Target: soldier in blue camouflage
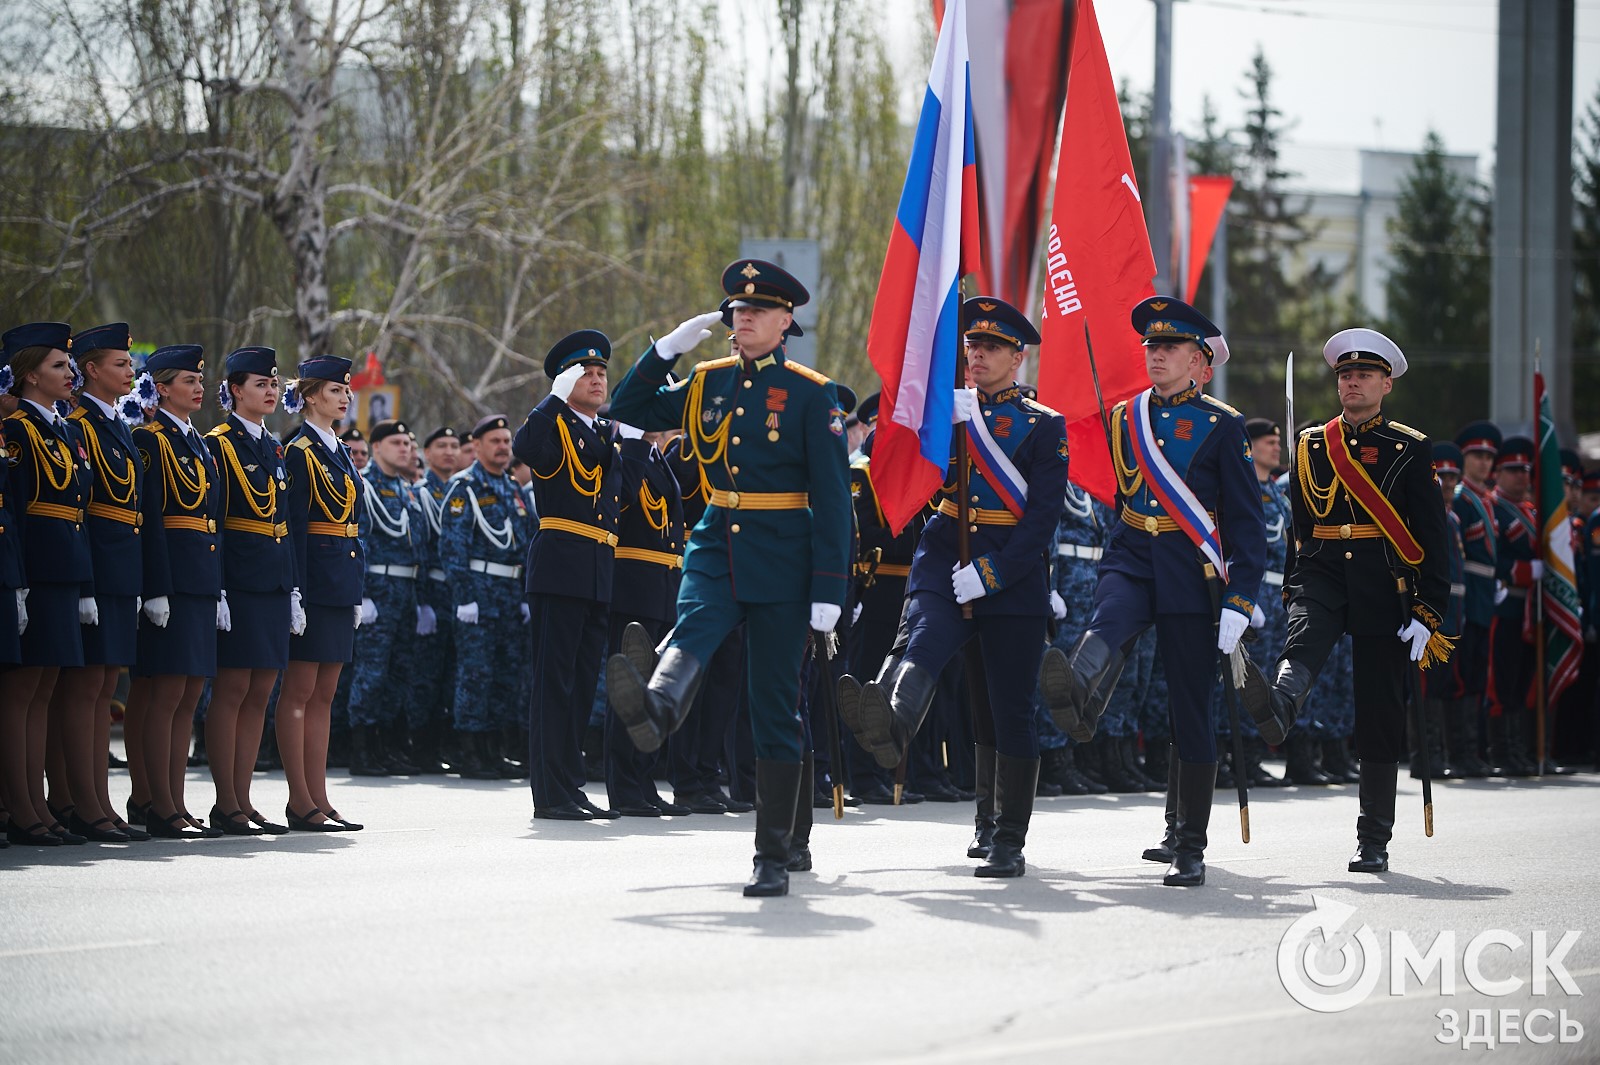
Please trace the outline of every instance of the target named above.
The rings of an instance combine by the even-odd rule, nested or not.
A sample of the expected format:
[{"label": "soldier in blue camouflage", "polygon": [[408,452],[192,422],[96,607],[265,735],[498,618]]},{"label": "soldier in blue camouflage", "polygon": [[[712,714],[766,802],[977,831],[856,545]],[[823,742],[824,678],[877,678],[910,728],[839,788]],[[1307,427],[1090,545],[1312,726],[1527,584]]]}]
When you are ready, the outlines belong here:
[{"label": "soldier in blue camouflage", "polygon": [[[1071,482],[1065,488],[1062,512],[1057,527],[1054,590],[1064,612],[1058,619],[1051,644],[1068,653],[1088,626],[1099,564],[1114,512]],[[1041,752],[1041,788],[1050,784],[1066,795],[1105,794],[1106,785],[1088,779],[1076,764],[1074,742],[1059,729],[1036,691],[1034,697],[1034,716],[1039,732]]]},{"label": "soldier in blue camouflage", "polygon": [[449,709],[454,693],[453,601],[440,553],[441,515],[449,478],[456,473],[460,448],[456,429],[443,425],[425,437],[422,450],[426,466],[422,480],[413,487],[424,516],[424,574],[418,585],[419,616],[413,681],[411,761],[424,773],[444,772],[443,754],[452,722]]}]

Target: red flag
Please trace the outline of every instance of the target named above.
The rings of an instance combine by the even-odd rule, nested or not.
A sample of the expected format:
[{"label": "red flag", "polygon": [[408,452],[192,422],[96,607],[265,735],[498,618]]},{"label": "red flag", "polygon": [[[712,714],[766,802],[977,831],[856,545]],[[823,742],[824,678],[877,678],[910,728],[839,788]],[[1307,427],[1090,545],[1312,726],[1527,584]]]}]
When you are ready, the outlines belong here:
[{"label": "red flag", "polygon": [[1087,321],[1107,410],[1149,386],[1140,337],[1131,326],[1129,315],[1135,304],[1153,294],[1155,268],[1118,101],[1092,0],[1080,0],[1074,24],[1068,89],[1046,266],[1038,386],[1041,401],[1061,411],[1067,421],[1073,481],[1106,503],[1114,497],[1115,485],[1091,377],[1085,335]]},{"label": "red flag", "polygon": [[1234,183],[1231,176],[1197,175],[1189,178],[1190,224],[1190,249],[1185,301],[1192,304],[1209,257],[1211,247]]}]

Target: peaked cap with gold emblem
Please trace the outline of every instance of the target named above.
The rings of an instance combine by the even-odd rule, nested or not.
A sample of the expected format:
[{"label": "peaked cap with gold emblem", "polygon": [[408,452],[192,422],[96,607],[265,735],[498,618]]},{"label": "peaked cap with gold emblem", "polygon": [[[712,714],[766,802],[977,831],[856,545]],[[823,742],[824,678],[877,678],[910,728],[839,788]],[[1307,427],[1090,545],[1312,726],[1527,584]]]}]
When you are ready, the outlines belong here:
[{"label": "peaked cap with gold emblem", "polygon": [[[732,311],[739,306],[774,307],[793,313],[796,308],[809,302],[810,294],[801,282],[779,266],[761,259],[741,259],[729,264],[723,272],[721,281],[726,297],[719,308],[725,326],[732,327]],[[785,336],[804,336],[798,324],[792,322]]]},{"label": "peaked cap with gold emblem", "polygon": [[1020,349],[1026,345],[1040,343],[1040,337],[1033,325],[1021,311],[1007,302],[996,297],[979,295],[965,300],[960,311],[964,335],[969,340],[984,338],[996,338],[1011,344]]}]

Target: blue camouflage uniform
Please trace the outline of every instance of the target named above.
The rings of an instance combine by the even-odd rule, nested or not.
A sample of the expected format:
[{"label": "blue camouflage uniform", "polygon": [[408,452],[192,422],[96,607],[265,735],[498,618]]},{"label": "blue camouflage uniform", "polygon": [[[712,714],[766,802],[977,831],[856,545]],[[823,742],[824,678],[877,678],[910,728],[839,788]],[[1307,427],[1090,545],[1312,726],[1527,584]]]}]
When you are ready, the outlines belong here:
[{"label": "blue camouflage uniform", "polygon": [[[366,563],[364,597],[374,604],[377,616],[357,630],[348,719],[352,727],[379,726],[390,727],[402,720],[421,725],[423,707],[415,693],[416,636],[419,581],[426,579],[427,547],[427,517],[410,483],[401,476],[385,474],[374,458],[361,473],[365,482],[362,544]],[[369,435],[374,447],[392,432],[406,432],[403,424],[394,422],[375,425]]]},{"label": "blue camouflage uniform", "polygon": [[[1065,487],[1063,508],[1056,532],[1055,589],[1066,606],[1066,616],[1058,621],[1052,645],[1066,652],[1088,627],[1100,560],[1116,516],[1114,511],[1082,489],[1070,483]],[[1065,732],[1058,728],[1043,702],[1036,694],[1034,702],[1041,749],[1050,750],[1068,746],[1071,742]],[[1108,705],[1107,716],[1113,712]]]},{"label": "blue camouflage uniform", "polygon": [[454,603],[447,574],[442,561],[442,510],[449,483],[430,467],[414,490],[425,519],[424,540],[425,578],[418,587],[419,605],[431,608],[434,614],[434,632],[417,638],[415,684],[413,704],[419,717],[430,721],[450,708],[454,695]]}]

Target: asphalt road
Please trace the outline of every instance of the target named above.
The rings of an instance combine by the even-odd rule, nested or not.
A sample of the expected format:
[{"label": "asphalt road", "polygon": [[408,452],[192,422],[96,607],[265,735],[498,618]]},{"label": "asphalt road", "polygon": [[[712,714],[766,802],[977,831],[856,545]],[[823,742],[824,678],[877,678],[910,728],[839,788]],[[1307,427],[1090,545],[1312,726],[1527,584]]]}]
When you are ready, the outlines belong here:
[{"label": "asphalt road", "polygon": [[[1355,787],[1260,792],[1253,798],[1252,844],[1240,843],[1231,793],[1219,791],[1205,887],[1172,890],[1138,853],[1161,833],[1161,796],[1040,800],[1027,849],[1029,875],[1018,881],[976,880],[965,854],[971,808],[944,804],[817,813],[815,872],[794,875],[787,899],[742,898],[754,815],[595,823],[534,822],[525,785],[337,780],[333,798],[366,832],[0,851],[0,1062],[471,1061],[913,1062],[1401,1062],[1464,1057],[1460,1038],[1441,1046],[1439,1010],[1457,1011],[1461,1036],[1493,1031],[1495,1058],[1600,1061],[1599,778],[1589,775],[1530,782],[1438,785],[1436,836],[1424,840],[1418,788],[1404,777],[1391,874],[1377,878],[1346,873],[1356,813]],[[1391,962],[1406,940],[1424,953],[1442,930],[1455,936],[1440,954],[1456,986],[1444,995],[1439,972],[1390,994]],[[1578,995],[1552,976],[1534,993],[1535,932]],[[279,773],[257,783],[258,806],[281,810],[286,790]],[[209,809],[209,787],[191,772],[190,808]],[[1582,1025],[1582,1040],[1560,1043],[1560,1011]],[[1330,947],[1314,924],[1319,911],[1338,930]],[[1330,1010],[1318,1013],[1291,998],[1288,985]],[[1501,929],[1521,946],[1486,945]],[[1322,979],[1351,1001],[1315,991]],[[1291,978],[1278,975],[1283,942]]]}]

